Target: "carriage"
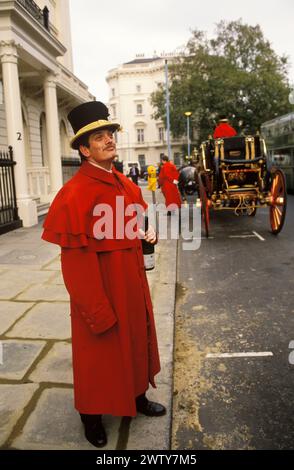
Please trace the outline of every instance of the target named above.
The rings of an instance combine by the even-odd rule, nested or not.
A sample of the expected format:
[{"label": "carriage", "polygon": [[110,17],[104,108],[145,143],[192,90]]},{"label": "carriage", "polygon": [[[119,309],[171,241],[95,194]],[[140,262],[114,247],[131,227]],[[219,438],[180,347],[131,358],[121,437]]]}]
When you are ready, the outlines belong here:
[{"label": "carriage", "polygon": [[281,231],[284,223],[286,212],[287,197],[285,176],[282,170],[274,167],[268,168],[266,146],[263,138],[258,134],[253,136],[239,136],[207,140],[201,144],[197,169],[197,176],[202,215],[206,236],[209,237],[209,228],[210,210],[231,210],[238,216],[243,215],[254,217],[258,208],[269,206],[271,232],[276,235]]}]

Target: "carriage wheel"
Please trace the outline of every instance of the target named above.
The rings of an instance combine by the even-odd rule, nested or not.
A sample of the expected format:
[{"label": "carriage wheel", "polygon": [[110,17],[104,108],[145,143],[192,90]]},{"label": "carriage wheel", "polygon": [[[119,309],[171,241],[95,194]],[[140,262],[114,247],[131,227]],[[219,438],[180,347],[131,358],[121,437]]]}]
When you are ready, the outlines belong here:
[{"label": "carriage wheel", "polygon": [[271,196],[270,211],[270,220],[271,230],[273,234],[277,235],[281,230],[283,226],[285,218],[286,212],[287,200],[286,183],[285,176],[282,170],[278,169],[274,169],[271,175],[271,185],[270,192]]},{"label": "carriage wheel", "polygon": [[201,204],[201,211],[202,217],[204,224],[206,237],[208,238],[209,236],[209,202],[206,191],[201,178],[201,175],[198,176],[199,192]]}]

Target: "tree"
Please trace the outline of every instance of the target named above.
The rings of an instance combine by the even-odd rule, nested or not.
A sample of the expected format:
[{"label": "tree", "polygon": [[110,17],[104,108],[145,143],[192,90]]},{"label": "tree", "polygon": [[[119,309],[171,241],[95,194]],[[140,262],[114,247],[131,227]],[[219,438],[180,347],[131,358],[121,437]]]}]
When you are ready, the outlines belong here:
[{"label": "tree", "polygon": [[[247,133],[253,133],[260,128],[261,123],[291,110],[288,98],[290,89],[287,72],[288,68],[288,59],[284,56],[278,56],[264,37],[260,25],[252,26],[245,24],[240,20],[229,22],[221,21],[216,28],[216,37],[209,40],[204,32],[195,30],[186,47],[185,53],[174,63],[170,67],[170,112],[171,130],[174,137],[182,136],[186,133],[185,111],[193,111],[192,125],[198,134],[198,143],[206,139],[208,135],[212,133],[216,123],[216,118],[221,114],[225,114],[229,117],[232,124],[238,131],[245,128]],[[164,88],[162,84],[152,95],[151,101],[155,109],[154,117],[165,122],[166,116]]]}]

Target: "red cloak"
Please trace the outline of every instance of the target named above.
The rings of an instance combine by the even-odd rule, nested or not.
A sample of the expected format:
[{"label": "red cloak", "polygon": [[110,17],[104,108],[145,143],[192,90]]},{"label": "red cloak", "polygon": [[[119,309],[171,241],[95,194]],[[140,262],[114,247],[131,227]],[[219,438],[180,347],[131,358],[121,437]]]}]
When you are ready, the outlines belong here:
[{"label": "red cloak", "polygon": [[[141,204],[144,211],[147,206],[142,197],[140,188],[130,181],[113,167],[113,173],[104,171],[85,161],[75,176],[63,186],[53,201],[44,224],[43,239],[61,246],[61,262],[64,281],[70,296],[71,316],[75,407],[82,414],[108,414],[120,416],[136,416],[135,397],[147,391],[150,382],[155,388],[154,377],[160,370],[159,358],[153,312],[148,283],[145,273],[141,242],[138,238],[131,240],[120,233],[114,233],[114,239],[102,235],[98,241],[93,235],[93,230],[99,217],[93,215],[93,209],[98,204],[109,204],[114,212],[114,219],[119,218],[121,214],[116,213],[116,196],[120,196],[126,206],[133,203]],[[124,217],[123,222],[124,228],[130,217]]]},{"label": "red cloak", "polygon": [[164,163],[160,171],[158,181],[165,199],[165,203],[167,208],[170,204],[174,204],[178,207],[182,206],[181,205],[181,199],[179,191],[177,185],[173,182],[179,180],[179,173],[176,167],[172,162],[168,161],[168,162]]},{"label": "red cloak", "polygon": [[226,123],[220,123],[215,129],[214,133],[213,135],[214,139],[226,137],[231,137],[237,135],[237,133],[235,129],[233,127]]}]

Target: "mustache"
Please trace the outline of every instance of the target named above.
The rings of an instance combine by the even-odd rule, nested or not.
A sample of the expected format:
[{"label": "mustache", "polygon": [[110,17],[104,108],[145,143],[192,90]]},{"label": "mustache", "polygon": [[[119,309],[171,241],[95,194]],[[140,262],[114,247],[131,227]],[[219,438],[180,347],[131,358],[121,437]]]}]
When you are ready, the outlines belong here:
[{"label": "mustache", "polygon": [[107,146],[103,149],[107,150],[114,149],[116,148],[115,144],[112,144]]}]

